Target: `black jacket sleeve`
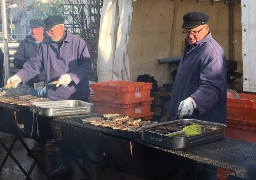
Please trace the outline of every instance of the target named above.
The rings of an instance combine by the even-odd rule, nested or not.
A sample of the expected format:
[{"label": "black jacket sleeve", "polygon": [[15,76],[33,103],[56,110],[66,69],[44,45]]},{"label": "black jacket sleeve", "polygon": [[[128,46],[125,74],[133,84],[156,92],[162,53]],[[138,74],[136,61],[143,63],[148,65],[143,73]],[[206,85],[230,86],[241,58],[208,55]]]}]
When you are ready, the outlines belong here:
[{"label": "black jacket sleeve", "polygon": [[24,53],[24,49],[25,41],[23,40],[19,45],[19,46],[15,54],[13,62],[14,66],[18,69],[21,69],[26,61],[30,60],[26,58]]}]

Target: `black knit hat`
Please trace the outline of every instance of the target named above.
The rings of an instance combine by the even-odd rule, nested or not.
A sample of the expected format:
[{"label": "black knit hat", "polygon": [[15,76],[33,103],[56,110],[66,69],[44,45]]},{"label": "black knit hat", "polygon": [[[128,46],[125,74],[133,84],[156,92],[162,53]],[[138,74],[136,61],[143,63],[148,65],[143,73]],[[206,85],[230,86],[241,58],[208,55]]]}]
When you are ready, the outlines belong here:
[{"label": "black knit hat", "polygon": [[64,17],[55,15],[47,17],[44,21],[45,26],[44,30],[46,31],[50,29],[54,26],[60,24],[64,24]]},{"label": "black knit hat", "polygon": [[209,16],[203,13],[199,12],[192,12],[185,14],[183,17],[183,22],[184,20],[182,27],[184,29],[191,29],[197,27],[197,26],[207,24],[208,19],[209,21]]},{"label": "black knit hat", "polygon": [[41,19],[31,19],[30,22],[30,27],[31,29],[40,27],[44,27],[44,21]]}]

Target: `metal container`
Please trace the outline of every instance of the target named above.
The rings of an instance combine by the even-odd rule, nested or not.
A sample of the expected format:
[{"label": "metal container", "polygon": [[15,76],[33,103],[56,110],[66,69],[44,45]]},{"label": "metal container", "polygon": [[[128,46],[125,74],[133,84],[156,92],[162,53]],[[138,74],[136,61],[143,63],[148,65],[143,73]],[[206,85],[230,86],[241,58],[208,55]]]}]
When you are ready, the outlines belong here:
[{"label": "metal container", "polygon": [[[148,126],[143,128],[142,133],[142,140],[149,143],[154,145],[171,149],[184,149],[218,140],[224,137],[226,125],[222,124],[192,119],[179,119],[181,120],[170,121],[162,123],[160,123]],[[192,136],[180,135],[172,137],[166,136],[166,134],[179,131],[185,126],[193,124],[194,123],[196,123],[201,125],[203,129],[202,134]],[[167,128],[170,127],[172,128]]]},{"label": "metal container", "polygon": [[87,114],[92,112],[92,108],[93,104],[77,100],[64,100],[62,101],[55,101],[41,102],[37,102],[31,103],[30,108],[30,110],[34,113],[44,116],[52,117],[61,116],[76,115]]}]

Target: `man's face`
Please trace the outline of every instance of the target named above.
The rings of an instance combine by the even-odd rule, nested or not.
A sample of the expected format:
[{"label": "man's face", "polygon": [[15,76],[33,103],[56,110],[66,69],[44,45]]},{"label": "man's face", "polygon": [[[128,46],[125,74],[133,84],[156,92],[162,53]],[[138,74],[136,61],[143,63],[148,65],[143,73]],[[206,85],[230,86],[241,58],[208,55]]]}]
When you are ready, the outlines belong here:
[{"label": "man's face", "polygon": [[209,26],[207,25],[201,25],[194,28],[190,29],[184,29],[183,33],[186,34],[187,37],[186,38],[189,44],[193,44],[201,40],[208,34],[209,30]]},{"label": "man's face", "polygon": [[60,40],[62,37],[64,33],[64,26],[63,24],[59,24],[52,27],[52,28],[46,31],[46,32],[52,40],[52,41],[56,42]]},{"label": "man's face", "polygon": [[31,34],[31,35],[35,40],[36,41],[41,41],[44,35],[44,31],[43,27],[37,27],[33,28],[30,28]]}]

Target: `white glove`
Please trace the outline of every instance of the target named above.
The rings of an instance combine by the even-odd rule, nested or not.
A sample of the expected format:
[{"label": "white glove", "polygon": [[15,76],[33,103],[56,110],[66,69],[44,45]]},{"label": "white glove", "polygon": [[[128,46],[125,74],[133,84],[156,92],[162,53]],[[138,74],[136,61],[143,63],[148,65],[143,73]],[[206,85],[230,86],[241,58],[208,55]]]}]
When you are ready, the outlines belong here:
[{"label": "white glove", "polygon": [[66,87],[72,80],[69,74],[64,74],[63,76],[62,74],[58,80],[58,84],[57,82],[56,87],[57,87],[61,85],[64,87]]},{"label": "white glove", "polygon": [[179,117],[182,118],[182,117],[187,115],[190,116],[193,112],[195,108],[196,110],[196,104],[194,100],[190,97],[188,97],[188,98],[180,102],[178,109]]},{"label": "white glove", "polygon": [[19,76],[15,75],[11,77],[7,80],[7,84],[13,85],[11,86],[14,88],[15,88],[19,85],[18,84],[22,82],[21,78]]}]

